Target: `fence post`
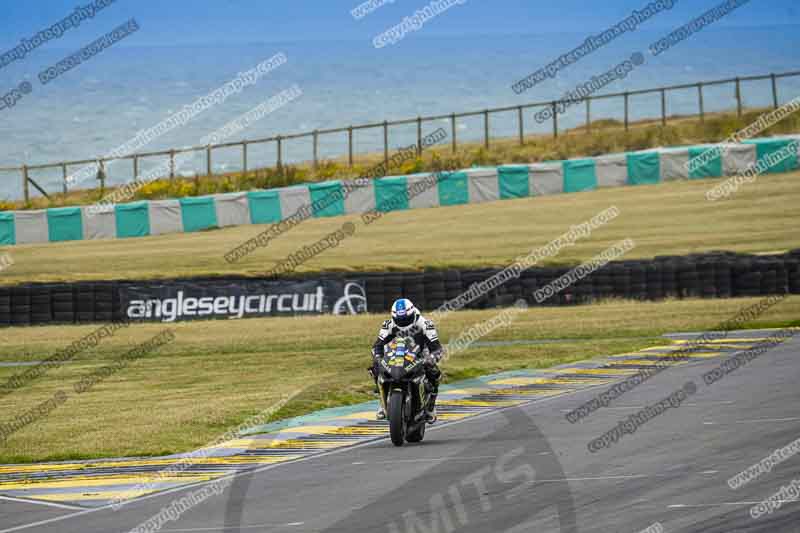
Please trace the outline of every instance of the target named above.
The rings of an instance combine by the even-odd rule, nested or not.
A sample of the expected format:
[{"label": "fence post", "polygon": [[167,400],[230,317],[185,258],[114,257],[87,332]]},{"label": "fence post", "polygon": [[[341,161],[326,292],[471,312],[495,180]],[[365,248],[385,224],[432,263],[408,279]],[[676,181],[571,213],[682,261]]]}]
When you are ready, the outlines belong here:
[{"label": "fence post", "polygon": [[245,139],[245,141],[242,141],[242,148],[243,168],[243,173],[247,175],[248,169],[248,143]]},{"label": "fence post", "polygon": [[207,145],[206,150],[207,175],[208,177],[212,176],[212,150],[210,145]]},{"label": "fence post", "polygon": [[30,199],[29,188],[29,182],[28,169],[27,165],[23,165],[22,168],[23,186],[24,198],[26,203],[28,203]]},{"label": "fence post", "polygon": [[661,98],[662,120],[662,127],[665,127],[667,123],[666,110],[666,91],[665,89],[661,89]]},{"label": "fence post", "polygon": [[519,134],[520,146],[524,145],[524,118],[523,107],[519,105],[518,110],[518,118]]},{"label": "fence post", "polygon": [[313,164],[315,169],[319,168],[318,167],[318,141],[319,135],[318,130],[313,130]]},{"label": "fence post", "polygon": [[457,148],[456,125],[456,116],[454,112],[451,116],[451,121],[452,143],[452,152],[456,154]]},{"label": "fence post", "polygon": [[102,159],[98,159],[99,168],[98,173],[97,179],[100,181],[101,193],[104,191],[105,185],[105,177],[106,179],[104,162]]},{"label": "fence post", "polygon": [[586,125],[587,133],[591,133],[591,99],[587,97],[586,102]]},{"label": "fence post", "polygon": [[175,150],[171,149],[169,154],[170,160],[170,180],[173,180],[175,176]]},{"label": "fence post", "polygon": [[423,148],[422,145],[422,119],[418,115],[417,120],[417,155],[421,157]]},{"label": "fence post", "polygon": [[484,147],[488,150],[490,146],[490,133],[489,128],[490,130],[489,119],[489,113],[488,109],[484,111]]},{"label": "fence post", "polygon": [[384,151],[384,161],[385,167],[388,172],[389,164],[389,154],[388,131],[388,122],[384,120],[383,125]]},{"label": "fence post", "polygon": [[701,82],[697,84],[698,88],[699,108],[700,113],[700,117],[701,123],[705,122],[704,100],[703,89],[703,83]]},{"label": "fence post", "polygon": [[625,91],[624,96],[624,128],[626,132],[629,131],[629,93]]},{"label": "fence post", "polygon": [[779,105],[776,75],[773,73],[770,75],[771,81],[773,100],[773,105],[774,109],[778,109]]},{"label": "fence post", "polygon": [[68,191],[67,182],[67,165],[64,163],[61,164],[62,169],[63,187],[63,193],[66,195]]},{"label": "fence post", "polygon": [[737,116],[741,119],[743,111],[742,106],[741,83],[740,78],[737,77],[735,81],[735,93],[737,101]]},{"label": "fence post", "polygon": [[283,136],[279,135],[276,138],[277,144],[276,149],[277,147],[277,167],[280,171],[281,170],[283,166],[282,149],[282,137]]},{"label": "fence post", "polygon": [[352,167],[353,165],[353,127],[349,125],[348,130],[348,156],[349,166]]},{"label": "fence post", "polygon": [[553,115],[553,132],[554,138],[558,138],[558,131],[557,104],[556,100],[551,103]]}]

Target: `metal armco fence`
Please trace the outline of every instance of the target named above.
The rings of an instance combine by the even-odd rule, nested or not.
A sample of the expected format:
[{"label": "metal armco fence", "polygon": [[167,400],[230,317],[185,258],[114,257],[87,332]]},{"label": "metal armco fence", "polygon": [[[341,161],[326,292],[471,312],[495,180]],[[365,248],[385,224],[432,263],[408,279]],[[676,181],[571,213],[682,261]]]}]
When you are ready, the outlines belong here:
[{"label": "metal armco fence", "polygon": [[[105,187],[105,164],[112,161],[132,160],[134,180],[139,177],[140,161],[145,158],[169,156],[170,160],[169,171],[170,180],[175,177],[175,157],[179,154],[193,152],[206,152],[206,175],[213,176],[213,150],[241,146],[242,171],[248,172],[248,150],[250,146],[268,143],[275,143],[277,168],[283,167],[285,141],[311,137],[313,148],[312,159],[315,169],[319,163],[319,138],[324,135],[346,134],[348,164],[352,167],[354,159],[353,133],[359,130],[382,129],[384,162],[388,168],[389,156],[389,127],[416,124],[417,150],[421,152],[423,123],[449,119],[452,151],[456,151],[458,143],[456,122],[459,118],[483,116],[483,143],[487,149],[490,145],[490,120],[492,114],[517,111],[518,134],[519,144],[525,144],[525,124],[524,113],[527,109],[551,107],[553,111],[552,124],[552,135],[558,138],[559,132],[557,106],[560,100],[555,100],[474,111],[428,116],[326,129],[204,146],[196,146],[149,152],[145,152],[110,158],[98,158],[14,167],[0,167],[0,172],[21,172],[23,196],[26,202],[30,199],[30,184],[45,196],[49,195],[29,174],[33,170],[61,169],[63,177],[63,192],[67,192],[67,180],[69,167],[98,164],[98,177],[101,187]],[[667,92],[697,88],[698,114],[701,120],[705,120],[704,88],[732,84],[738,115],[742,115],[744,107],[742,89],[742,82],[767,81],[771,84],[772,104],[774,108],[779,108],[779,96],[778,83],[780,79],[800,76],[800,71],[764,75],[740,77],[589,96],[577,101],[585,103],[586,130],[591,131],[591,105],[593,101],[622,98],[624,102],[624,127],[627,132],[630,126],[630,97],[652,94],[661,94],[661,122],[664,127],[667,123]]]}]

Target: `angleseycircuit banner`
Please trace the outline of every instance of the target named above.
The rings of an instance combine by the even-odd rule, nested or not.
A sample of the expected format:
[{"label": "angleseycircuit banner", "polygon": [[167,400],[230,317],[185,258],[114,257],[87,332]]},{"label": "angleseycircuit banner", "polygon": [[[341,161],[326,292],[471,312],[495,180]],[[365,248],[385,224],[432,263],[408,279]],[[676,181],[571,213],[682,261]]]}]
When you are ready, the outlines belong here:
[{"label": "angleseycircuit banner", "polygon": [[263,316],[284,316],[308,314],[354,314],[367,312],[367,303],[363,280],[257,281],[244,281],[194,282],[181,281],[124,285],[120,287],[120,305],[125,318],[132,321],[172,322],[202,319],[234,319]]}]

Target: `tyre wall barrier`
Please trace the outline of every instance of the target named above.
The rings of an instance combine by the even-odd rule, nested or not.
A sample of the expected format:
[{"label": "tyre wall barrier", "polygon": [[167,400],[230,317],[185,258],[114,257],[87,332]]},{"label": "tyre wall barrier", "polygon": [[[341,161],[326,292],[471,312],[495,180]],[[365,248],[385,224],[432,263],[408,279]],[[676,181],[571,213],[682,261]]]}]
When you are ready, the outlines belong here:
[{"label": "tyre wall barrier", "polygon": [[[536,301],[535,293],[571,270],[571,267],[535,267],[470,301],[464,308],[479,309],[510,306],[522,298],[532,306],[552,306],[584,304],[610,298],[642,300],[659,300],[667,298],[716,298],[749,297],[789,293],[800,294],[800,248],[781,255],[761,256],[728,252],[714,252],[684,256],[662,256],[647,260],[631,260],[612,262],[560,291],[541,303]],[[121,288],[133,285],[164,284],[164,280],[154,281],[118,281],[30,284],[0,288],[0,326],[111,322],[125,319],[120,297]],[[410,298],[422,311],[431,312],[497,273],[500,269],[454,270],[396,273],[373,273],[351,274],[346,278],[359,280],[363,287],[368,312],[383,313],[396,298]],[[343,279],[344,275],[322,274],[318,279]],[[221,281],[241,281],[247,278],[226,278]],[[204,279],[192,279],[193,284],[203,285]],[[205,280],[219,285],[219,277]]]}]

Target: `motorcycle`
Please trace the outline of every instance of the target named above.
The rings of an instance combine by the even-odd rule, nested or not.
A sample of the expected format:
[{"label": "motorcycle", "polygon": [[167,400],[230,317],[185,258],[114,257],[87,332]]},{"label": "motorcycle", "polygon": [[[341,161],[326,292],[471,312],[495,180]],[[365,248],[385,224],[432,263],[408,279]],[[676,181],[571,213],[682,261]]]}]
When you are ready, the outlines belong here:
[{"label": "motorcycle", "polygon": [[391,442],[396,446],[402,446],[405,441],[412,443],[421,442],[425,436],[426,420],[425,407],[429,401],[432,387],[425,374],[424,359],[419,348],[415,346],[411,338],[399,338],[391,343],[379,364],[379,374],[377,379],[381,403],[389,421]]}]

